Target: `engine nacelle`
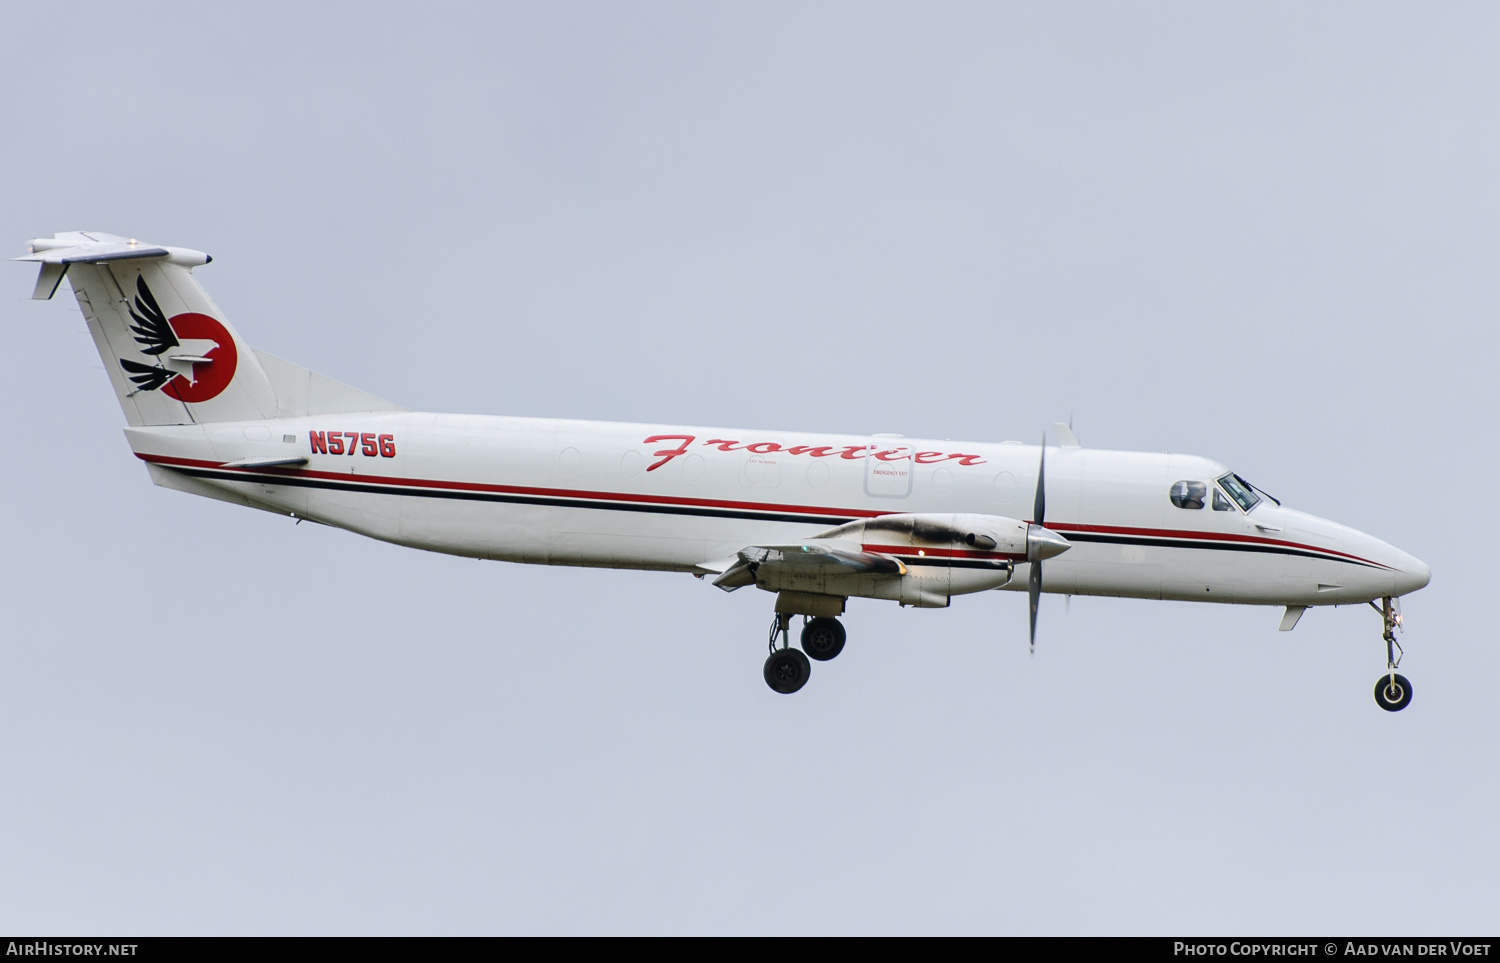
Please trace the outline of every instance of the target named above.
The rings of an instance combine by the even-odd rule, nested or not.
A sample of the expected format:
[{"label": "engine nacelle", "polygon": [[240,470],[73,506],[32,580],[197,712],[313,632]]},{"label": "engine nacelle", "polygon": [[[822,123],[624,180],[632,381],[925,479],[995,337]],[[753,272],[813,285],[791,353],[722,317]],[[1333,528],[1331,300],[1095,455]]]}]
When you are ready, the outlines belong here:
[{"label": "engine nacelle", "polygon": [[1050,542],[1039,542],[1039,535],[1062,540],[1045,529],[1012,518],[982,514],[894,514],[850,522],[795,544],[746,547],[713,584],[729,592],[747,585],[797,598],[840,599],[851,597],[886,599],[920,607],[947,607],[951,596],[1000,588],[1010,581],[1016,563],[1026,561],[1041,548],[1051,552]]},{"label": "engine nacelle", "polygon": [[898,601],[902,604],[923,607],[946,607],[951,596],[995,589],[1009,583],[1015,563],[1027,560],[1028,523],[1008,517],[967,513],[912,513],[887,515],[851,522],[815,536],[814,542],[823,540],[857,546],[860,551],[896,559],[904,568],[899,578],[863,579],[856,584],[832,584],[832,579],[824,590],[852,589],[849,595]]}]

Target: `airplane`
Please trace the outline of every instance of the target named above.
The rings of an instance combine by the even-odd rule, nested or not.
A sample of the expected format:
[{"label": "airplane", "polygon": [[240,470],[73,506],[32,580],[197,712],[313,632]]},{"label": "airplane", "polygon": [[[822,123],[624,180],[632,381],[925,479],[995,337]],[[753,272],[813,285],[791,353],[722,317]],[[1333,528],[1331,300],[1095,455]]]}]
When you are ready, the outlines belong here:
[{"label": "airplane", "polygon": [[[213,259],[202,252],[98,232],[67,232],[32,240],[23,261],[41,265],[32,298],[46,300],[68,279],[127,419],[126,440],[156,485],[347,530],[400,545],[480,559],[690,573],[728,592],[751,586],[775,595],[763,680],[777,693],[796,693],[810,678],[810,660],[829,662],[845,648],[843,616],[849,598],[879,599],[921,608],[946,608],[954,597],[994,590],[1026,591],[1033,653],[1041,593],[1284,606],[1280,630],[1291,631],[1308,607],[1367,603],[1380,613],[1388,663],[1375,688],[1376,703],[1392,713],[1410,705],[1412,686],[1399,669],[1400,597],[1429,584],[1429,566],[1371,535],[1289,508],[1221,463],[1193,455],[1084,449],[1067,423],[1054,425],[1057,445],[936,441],[881,434],[871,436],[413,412],[245,344],[193,275]],[[800,649],[791,645],[791,622],[801,615]]]}]

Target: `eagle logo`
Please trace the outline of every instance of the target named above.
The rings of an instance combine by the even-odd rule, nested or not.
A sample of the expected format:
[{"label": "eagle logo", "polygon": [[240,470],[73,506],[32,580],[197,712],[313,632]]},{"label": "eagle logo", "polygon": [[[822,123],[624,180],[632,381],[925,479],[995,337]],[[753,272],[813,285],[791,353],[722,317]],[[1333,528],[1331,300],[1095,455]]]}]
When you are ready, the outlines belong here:
[{"label": "eagle logo", "polygon": [[142,353],[155,361],[151,364],[121,358],[120,365],[138,391],[160,391],[183,402],[195,403],[207,401],[219,395],[233,378],[237,365],[237,351],[232,337],[221,322],[205,314],[186,312],[167,318],[142,276],[137,276],[135,301],[127,306],[134,323],[129,328]]}]

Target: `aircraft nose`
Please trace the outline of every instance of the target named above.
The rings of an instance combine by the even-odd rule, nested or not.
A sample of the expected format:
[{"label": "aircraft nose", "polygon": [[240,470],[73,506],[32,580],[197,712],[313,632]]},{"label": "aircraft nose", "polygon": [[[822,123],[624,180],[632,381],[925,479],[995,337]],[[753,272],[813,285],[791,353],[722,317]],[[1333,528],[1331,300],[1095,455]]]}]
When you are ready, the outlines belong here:
[{"label": "aircraft nose", "polygon": [[1371,535],[1334,522],[1289,509],[1282,509],[1269,520],[1286,524],[1293,538],[1305,538],[1309,543],[1332,547],[1352,560],[1339,579],[1350,593],[1399,596],[1420,590],[1429,583],[1431,575],[1429,566],[1410,554]]},{"label": "aircraft nose", "polygon": [[1395,594],[1399,596],[1417,591],[1429,584],[1431,572],[1427,564],[1404,552],[1400,552],[1396,563]]}]

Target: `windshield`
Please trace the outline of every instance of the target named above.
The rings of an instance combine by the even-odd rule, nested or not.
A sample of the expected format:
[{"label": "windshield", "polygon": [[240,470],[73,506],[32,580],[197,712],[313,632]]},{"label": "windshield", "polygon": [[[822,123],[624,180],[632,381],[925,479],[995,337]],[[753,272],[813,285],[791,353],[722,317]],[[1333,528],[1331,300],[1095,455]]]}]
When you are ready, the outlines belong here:
[{"label": "windshield", "polygon": [[1260,502],[1261,498],[1252,490],[1252,486],[1237,475],[1232,473],[1217,479],[1218,485],[1238,504],[1243,511],[1248,512]]}]

